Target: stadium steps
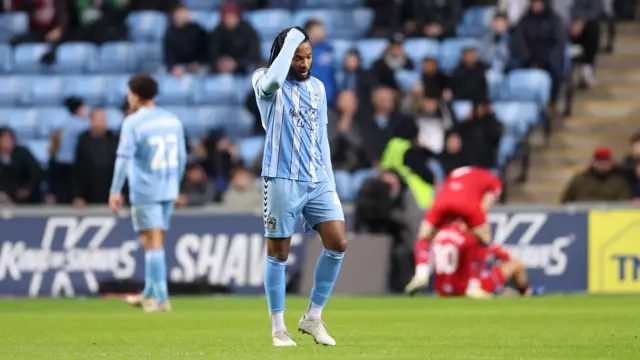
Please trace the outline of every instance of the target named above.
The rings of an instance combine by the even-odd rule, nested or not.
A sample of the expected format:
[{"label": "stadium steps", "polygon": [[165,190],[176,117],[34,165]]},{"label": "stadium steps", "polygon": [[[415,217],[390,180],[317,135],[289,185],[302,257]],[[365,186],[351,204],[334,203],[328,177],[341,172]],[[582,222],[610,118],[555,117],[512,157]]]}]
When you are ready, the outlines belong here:
[{"label": "stadium steps", "polygon": [[[596,146],[609,146],[618,160],[623,158],[628,149],[628,140],[631,135],[640,130],[640,70],[640,23],[621,24],[616,42],[616,53],[609,55],[601,55],[598,61],[597,77],[600,83],[597,88],[577,93],[573,109],[573,116],[563,120],[549,140],[546,146],[536,147],[531,156],[527,182],[520,184],[512,184],[509,188],[509,203],[518,204],[557,204],[564,188],[573,175],[586,167]],[[509,178],[515,173],[516,169],[508,169]]]}]

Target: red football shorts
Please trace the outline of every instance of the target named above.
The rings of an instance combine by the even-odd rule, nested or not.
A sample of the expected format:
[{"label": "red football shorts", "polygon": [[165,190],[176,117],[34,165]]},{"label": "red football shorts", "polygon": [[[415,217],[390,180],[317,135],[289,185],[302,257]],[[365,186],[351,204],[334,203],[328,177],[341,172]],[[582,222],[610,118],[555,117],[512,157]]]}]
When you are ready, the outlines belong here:
[{"label": "red football shorts", "polygon": [[499,266],[493,266],[491,269],[483,273],[476,277],[480,282],[481,289],[487,292],[492,293],[498,290],[503,287],[506,281],[504,274],[502,270]]},{"label": "red football shorts", "polygon": [[437,202],[429,210],[425,216],[425,220],[436,228],[438,228],[457,219],[462,219],[470,229],[478,227],[485,224],[487,221],[486,215],[480,204],[476,204],[460,201],[443,201],[441,202]]}]

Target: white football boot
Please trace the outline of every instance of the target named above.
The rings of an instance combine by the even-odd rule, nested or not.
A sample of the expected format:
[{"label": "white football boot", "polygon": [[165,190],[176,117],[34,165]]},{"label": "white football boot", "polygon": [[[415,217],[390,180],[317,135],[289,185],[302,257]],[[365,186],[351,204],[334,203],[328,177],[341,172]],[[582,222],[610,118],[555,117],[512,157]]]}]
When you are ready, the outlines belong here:
[{"label": "white football boot", "polygon": [[272,338],[272,342],[273,346],[278,347],[289,347],[293,346],[293,347],[297,346],[296,342],[294,342],[286,330],[280,330],[275,333]]},{"label": "white football boot", "polygon": [[409,283],[405,288],[405,294],[410,295],[414,295],[426,288],[429,284],[429,274],[422,274],[416,273]]},{"label": "white football boot", "polygon": [[326,329],[326,324],[319,319],[311,319],[307,320],[303,317],[299,322],[298,327],[299,331],[305,334],[312,336],[317,344],[328,346],[335,346],[336,342],[328,333]]},{"label": "white football boot", "polygon": [[158,303],[155,298],[144,298],[141,307],[145,313],[166,312],[171,312],[171,306],[168,300],[161,304]]},{"label": "white football boot", "polygon": [[134,307],[141,307],[144,300],[144,297],[142,293],[138,294],[125,296],[124,301],[128,304]]}]

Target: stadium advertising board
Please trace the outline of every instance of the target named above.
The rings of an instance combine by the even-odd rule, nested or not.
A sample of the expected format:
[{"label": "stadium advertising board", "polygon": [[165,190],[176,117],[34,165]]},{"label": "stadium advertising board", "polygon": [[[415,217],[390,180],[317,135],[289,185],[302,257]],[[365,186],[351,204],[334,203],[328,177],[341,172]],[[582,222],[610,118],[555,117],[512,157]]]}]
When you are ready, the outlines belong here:
[{"label": "stadium advertising board", "polygon": [[[142,282],[144,278],[143,252],[128,219],[105,216],[54,216],[50,217],[20,217],[0,221],[0,296],[65,296],[96,295],[101,282],[113,280],[131,280]],[[250,215],[184,216],[180,215],[173,219],[172,228],[168,231],[165,244],[167,255],[169,281],[179,283],[203,279],[211,285],[224,285],[239,293],[263,293],[264,242],[262,234],[262,218]],[[302,235],[297,234],[292,241],[288,270],[289,275],[300,271],[304,253]]]},{"label": "stadium advertising board", "polygon": [[611,211],[592,211],[589,216],[589,291],[595,293],[640,293],[640,210],[613,210]]}]

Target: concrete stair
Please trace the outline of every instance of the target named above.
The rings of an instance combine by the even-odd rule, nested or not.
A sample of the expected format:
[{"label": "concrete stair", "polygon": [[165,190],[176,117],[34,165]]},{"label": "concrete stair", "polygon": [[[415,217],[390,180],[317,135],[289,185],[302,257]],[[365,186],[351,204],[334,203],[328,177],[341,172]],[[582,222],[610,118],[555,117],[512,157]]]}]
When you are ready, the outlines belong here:
[{"label": "concrete stair", "polygon": [[[619,160],[626,154],[630,136],[640,130],[640,23],[628,23],[620,26],[614,55],[601,54],[598,60],[597,77],[600,85],[593,89],[580,91],[576,94],[572,117],[559,120],[555,130],[548,143],[544,145],[534,146],[530,161],[529,177],[522,185],[509,180],[508,192],[510,204],[557,204],[566,184],[575,173],[585,169],[596,146],[608,146]],[[506,172],[510,179],[515,170],[511,168]]]}]

